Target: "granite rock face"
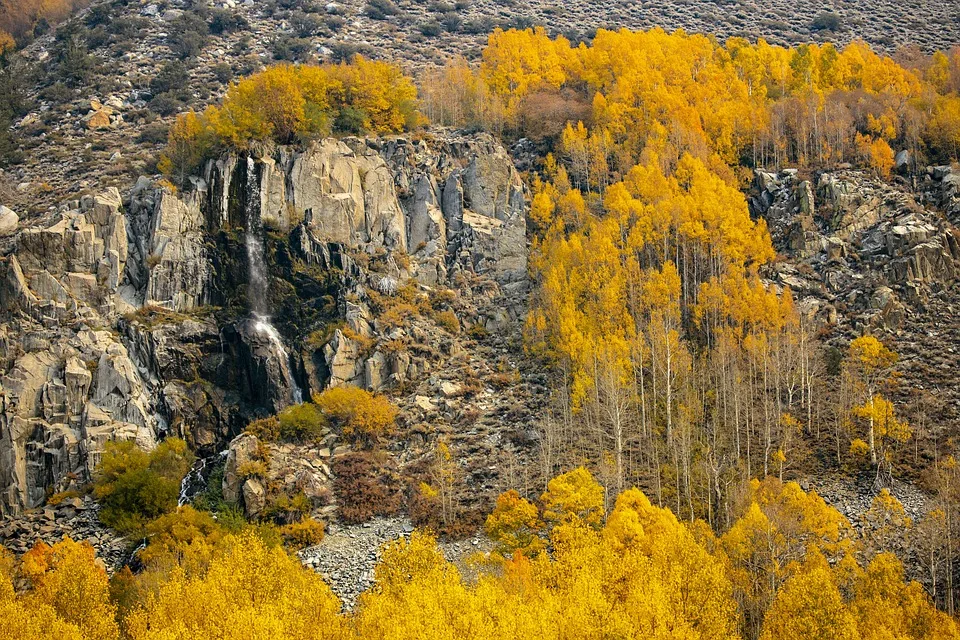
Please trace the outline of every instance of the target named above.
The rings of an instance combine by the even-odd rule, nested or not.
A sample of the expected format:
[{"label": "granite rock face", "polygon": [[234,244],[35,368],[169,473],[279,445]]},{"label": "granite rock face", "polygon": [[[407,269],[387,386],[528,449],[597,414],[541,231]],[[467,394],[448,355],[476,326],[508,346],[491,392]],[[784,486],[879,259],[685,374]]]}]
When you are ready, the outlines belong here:
[{"label": "granite rock face", "polygon": [[[430,140],[408,138],[321,140],[303,148],[263,147],[209,161],[190,189],[175,193],[141,177],[126,195],[115,189],[61,204],[44,218],[24,226],[13,211],[0,209],[0,231],[7,239],[0,274],[0,511],[11,515],[42,504],[48,495],[88,482],[107,441],[133,440],[146,450],[168,434],[182,437],[203,456],[221,449],[254,418],[272,413],[330,385],[348,383],[376,390],[419,379],[431,368],[428,357],[409,350],[410,332],[379,321],[377,303],[412,285],[423,298],[450,288],[463,300],[455,326],[479,325],[494,332],[514,325],[524,313],[526,283],[525,188],[507,153],[490,135],[443,134]],[[252,511],[263,508],[264,487],[247,480],[229,490]],[[323,475],[297,481],[321,490],[328,479]],[[262,292],[254,292],[253,259],[259,263]],[[268,306],[260,315],[251,313],[254,294]],[[251,240],[261,245],[260,253],[249,251]]]},{"label": "granite rock face", "polygon": [[253,150],[253,172],[244,159],[229,155],[207,164],[204,179],[197,182],[204,202],[184,202],[186,208],[206,211],[208,230],[242,226],[247,208],[253,206],[266,226],[285,233],[301,224],[313,237],[341,245],[350,250],[400,252],[411,256],[411,275],[425,284],[446,284],[450,270],[493,274],[501,283],[526,278],[525,188],[506,150],[487,133],[470,136],[451,136],[429,142],[404,138],[323,140],[297,152],[286,148],[265,147]]},{"label": "granite rock face", "polygon": [[65,204],[43,224],[19,229],[15,250],[0,262],[0,306],[3,310],[0,320],[0,360],[3,364],[0,386],[0,510],[7,515],[42,503],[46,496],[89,478],[107,440],[134,440],[145,449],[153,447],[163,422],[156,410],[156,401],[121,338],[107,327],[128,307],[119,292],[129,254],[128,226],[119,191],[111,190]]},{"label": "granite rock face", "polygon": [[766,219],[775,246],[785,259],[773,264],[768,275],[773,284],[790,288],[802,317],[813,330],[820,331],[827,345],[845,350],[848,340],[867,332],[876,335],[901,356],[897,366],[903,377],[892,398],[903,405],[920,402],[929,408],[928,420],[944,433],[953,433],[960,423],[960,394],[955,381],[960,374],[955,355],[960,349],[960,326],[956,317],[960,298],[960,202],[960,175],[952,167],[929,167],[909,176],[882,181],[865,172],[849,170],[828,171],[804,178],[795,171],[757,172],[750,198],[751,214]]}]

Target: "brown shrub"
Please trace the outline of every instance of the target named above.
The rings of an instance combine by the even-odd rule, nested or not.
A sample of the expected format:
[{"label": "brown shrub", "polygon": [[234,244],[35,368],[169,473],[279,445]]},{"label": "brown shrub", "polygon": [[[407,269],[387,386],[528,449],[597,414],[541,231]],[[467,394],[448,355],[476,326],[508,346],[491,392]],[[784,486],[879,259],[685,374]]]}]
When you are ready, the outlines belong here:
[{"label": "brown shrub", "polygon": [[591,104],[585,101],[574,92],[569,90],[560,90],[546,89],[530,93],[521,100],[518,110],[519,127],[524,136],[536,141],[559,138],[568,122],[582,121],[586,124],[591,120],[592,110]]},{"label": "brown shrub", "polygon": [[421,311],[414,305],[407,303],[400,303],[392,306],[379,316],[378,320],[387,329],[406,326],[411,318],[419,317]]},{"label": "brown shrub", "polygon": [[458,319],[454,312],[448,310],[434,313],[433,318],[436,324],[451,334],[458,334],[460,329],[460,324]]},{"label": "brown shrub", "polygon": [[338,513],[341,521],[352,524],[364,522],[375,516],[395,515],[401,507],[401,496],[395,474],[388,458],[370,453],[364,452],[347,454],[336,459],[333,464],[334,490],[338,504]]}]

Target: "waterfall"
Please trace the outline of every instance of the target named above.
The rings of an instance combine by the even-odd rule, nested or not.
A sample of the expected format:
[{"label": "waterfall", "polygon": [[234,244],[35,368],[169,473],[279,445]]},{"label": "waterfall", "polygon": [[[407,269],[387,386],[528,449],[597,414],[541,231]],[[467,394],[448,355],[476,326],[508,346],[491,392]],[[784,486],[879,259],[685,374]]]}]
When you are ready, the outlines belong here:
[{"label": "waterfall", "polygon": [[246,160],[247,164],[247,189],[245,207],[245,244],[248,262],[248,298],[253,326],[256,333],[267,338],[275,355],[279,362],[290,388],[290,400],[294,405],[303,402],[303,394],[294,377],[291,357],[286,349],[279,333],[272,323],[268,307],[269,280],[262,237],[263,233],[260,212],[260,192],[254,158],[248,155]]},{"label": "waterfall", "polygon": [[128,556],[124,564],[132,568],[136,568],[135,561],[139,563],[138,557],[139,552],[146,548],[148,544],[148,538],[143,538],[140,543]]},{"label": "waterfall", "polygon": [[265,252],[262,236],[262,226],[258,203],[260,197],[254,158],[247,156],[247,201],[245,205],[245,244],[248,261],[249,277],[248,297],[251,313],[258,318],[264,318],[265,324],[270,325],[267,309],[268,278],[266,269]]},{"label": "waterfall", "polygon": [[183,506],[189,502],[191,497],[190,490],[195,487],[204,486],[205,480],[203,473],[210,462],[225,458],[230,449],[224,449],[216,454],[203,458],[197,459],[189,472],[184,477],[182,481],[178,501],[178,506]]}]

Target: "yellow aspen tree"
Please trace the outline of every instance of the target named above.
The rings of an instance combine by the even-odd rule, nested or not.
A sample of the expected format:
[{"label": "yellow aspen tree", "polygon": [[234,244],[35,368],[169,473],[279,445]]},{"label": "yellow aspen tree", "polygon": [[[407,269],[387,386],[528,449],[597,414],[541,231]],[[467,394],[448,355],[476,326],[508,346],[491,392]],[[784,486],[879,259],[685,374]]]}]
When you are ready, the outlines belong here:
[{"label": "yellow aspen tree", "polygon": [[779,640],[783,638],[793,638],[799,640],[860,640],[860,635],[857,628],[857,620],[848,609],[839,590],[830,567],[821,554],[814,549],[778,592],[777,597],[764,616],[760,640]]},{"label": "yellow aspen tree", "polygon": [[109,598],[109,585],[105,570],[97,564],[94,550],[88,543],[77,543],[68,537],[52,546],[38,543],[21,559],[20,574],[30,584],[29,599],[52,608],[63,622],[75,625],[86,640],[114,640],[119,636],[119,630],[114,619],[116,610]]},{"label": "yellow aspen tree", "polygon": [[[851,341],[845,361],[845,373],[849,375],[863,400],[862,407],[871,402],[881,384],[887,380],[898,357],[881,342],[873,336],[863,336]],[[877,466],[877,452],[874,420],[876,416],[872,410],[865,414],[868,421],[868,445],[872,463]]]},{"label": "yellow aspen tree", "polygon": [[200,575],[189,576],[177,568],[126,618],[126,631],[132,640],[166,640],[170,638],[214,637],[235,640],[254,637],[282,639],[338,640],[346,637],[343,622],[338,615],[340,603],[320,576],[278,547],[268,547],[251,531],[225,539],[207,570]]},{"label": "yellow aspen tree", "polygon": [[544,528],[536,506],[522,497],[514,490],[509,490],[498,497],[494,509],[486,520],[484,529],[487,534],[497,545],[496,551],[506,557],[516,552],[530,556],[537,555],[545,547],[540,535]]},{"label": "yellow aspen tree", "polygon": [[546,522],[554,526],[562,524],[580,524],[599,529],[604,519],[604,489],[585,468],[580,467],[572,471],[557,476],[548,483],[547,491],[540,497],[543,507],[543,517]]},{"label": "yellow aspen tree", "polygon": [[894,444],[904,442],[912,436],[912,430],[906,422],[900,420],[896,417],[892,402],[875,393],[866,402],[854,408],[853,414],[869,423],[868,432],[868,444],[871,455],[871,461],[877,468],[878,478],[882,467],[885,462],[888,467],[887,471],[892,474],[892,453],[889,448]]}]

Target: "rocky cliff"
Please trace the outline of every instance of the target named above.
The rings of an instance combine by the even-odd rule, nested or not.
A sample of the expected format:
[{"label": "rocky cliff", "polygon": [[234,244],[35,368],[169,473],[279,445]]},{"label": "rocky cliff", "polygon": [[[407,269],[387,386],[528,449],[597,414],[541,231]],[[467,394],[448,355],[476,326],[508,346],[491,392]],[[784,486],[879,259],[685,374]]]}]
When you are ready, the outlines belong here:
[{"label": "rocky cliff", "polygon": [[[960,433],[960,396],[955,383],[960,370],[956,356],[960,347],[957,314],[960,309],[960,230],[955,226],[960,220],[960,172],[950,166],[930,167],[907,179],[895,175],[892,181],[881,181],[861,171],[841,170],[803,176],[792,170],[776,173],[757,171],[750,201],[752,214],[766,218],[776,247],[786,259],[774,265],[774,281],[793,290],[799,311],[820,330],[827,343],[843,348],[847,339],[868,332],[881,336],[900,356],[901,383],[895,394],[901,409],[927,440],[942,440]],[[910,478],[924,465],[913,459],[901,471]],[[915,455],[936,455],[933,451],[917,450]]]},{"label": "rocky cliff", "polygon": [[[308,393],[347,382],[371,389],[412,389],[429,378],[468,337],[458,330],[476,326],[506,339],[522,314],[526,287],[525,189],[505,150],[490,137],[452,134],[414,140],[405,138],[324,140],[302,148],[263,147],[210,160],[190,188],[177,194],[142,177],[127,196],[114,189],[65,203],[40,222],[16,231],[0,264],[0,483],[2,512],[9,515],[41,504],[48,495],[88,480],[106,440],[134,439],[145,449],[167,434],[179,434],[203,455],[221,449],[252,418],[274,412]],[[398,326],[377,316],[409,280],[416,296],[449,291],[445,304],[459,325],[444,331],[428,319],[412,318]],[[330,473],[324,465],[316,465],[320,477]],[[419,405],[436,407],[429,397]]]}]

